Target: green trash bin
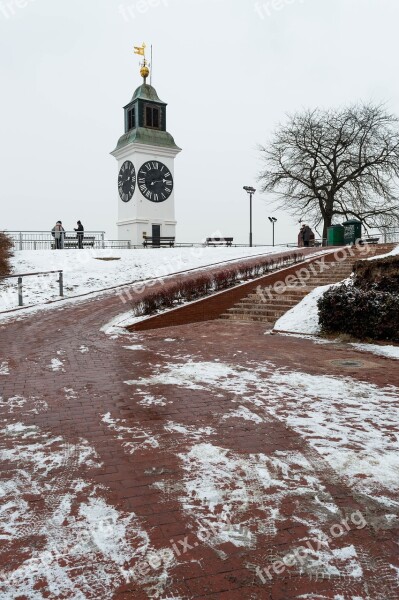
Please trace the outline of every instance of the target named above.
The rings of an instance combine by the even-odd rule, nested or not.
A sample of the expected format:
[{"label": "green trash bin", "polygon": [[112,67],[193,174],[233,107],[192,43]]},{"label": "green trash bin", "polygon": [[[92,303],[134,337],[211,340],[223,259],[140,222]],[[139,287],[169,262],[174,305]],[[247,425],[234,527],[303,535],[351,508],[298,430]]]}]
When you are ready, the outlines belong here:
[{"label": "green trash bin", "polygon": [[327,228],[327,246],[339,246],[344,244],[344,227],[341,225],[333,225]]},{"label": "green trash bin", "polygon": [[362,235],[361,226],[361,222],[357,220],[353,219],[343,223],[344,231],[344,245],[350,245],[355,244],[361,239]]}]

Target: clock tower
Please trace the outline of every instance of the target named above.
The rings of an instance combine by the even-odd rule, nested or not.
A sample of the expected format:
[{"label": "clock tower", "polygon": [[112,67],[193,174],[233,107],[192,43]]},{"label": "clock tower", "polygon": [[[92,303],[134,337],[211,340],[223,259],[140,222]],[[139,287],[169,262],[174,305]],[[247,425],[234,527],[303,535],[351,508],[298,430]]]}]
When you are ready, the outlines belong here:
[{"label": "clock tower", "polygon": [[[147,83],[149,69],[145,57],[140,71],[144,81],[135,91],[131,101],[124,108],[124,124],[125,130],[112,154],[118,162],[117,194],[118,198],[118,240],[129,240],[134,245],[142,245],[144,236],[151,237],[175,236],[176,225],[174,199],[174,159],[181,150],[175,143],[173,137],[166,131],[166,103],[159,98],[155,89]],[[142,48],[136,48],[136,53],[144,55],[144,44]]]}]

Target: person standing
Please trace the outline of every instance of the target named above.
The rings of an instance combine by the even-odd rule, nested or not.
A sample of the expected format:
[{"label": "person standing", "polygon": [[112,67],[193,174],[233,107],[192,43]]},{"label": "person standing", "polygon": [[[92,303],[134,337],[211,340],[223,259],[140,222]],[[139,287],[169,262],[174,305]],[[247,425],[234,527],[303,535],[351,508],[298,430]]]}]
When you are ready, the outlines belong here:
[{"label": "person standing", "polygon": [[305,225],[303,232],[303,238],[305,248],[310,246],[310,241],[313,233],[311,229],[308,225]]},{"label": "person standing", "polygon": [[84,228],[80,220],[78,220],[77,223],[77,228],[73,229],[77,232],[78,248],[80,249],[83,249],[83,242],[84,232]]},{"label": "person standing", "polygon": [[64,239],[65,231],[62,225],[62,221],[57,221],[56,225],[54,226],[52,230],[52,234],[55,240],[55,249],[63,249],[64,247]]},{"label": "person standing", "polygon": [[305,227],[305,226],[303,223],[302,225],[298,235],[298,247],[303,247],[304,245],[304,240],[303,235]]}]

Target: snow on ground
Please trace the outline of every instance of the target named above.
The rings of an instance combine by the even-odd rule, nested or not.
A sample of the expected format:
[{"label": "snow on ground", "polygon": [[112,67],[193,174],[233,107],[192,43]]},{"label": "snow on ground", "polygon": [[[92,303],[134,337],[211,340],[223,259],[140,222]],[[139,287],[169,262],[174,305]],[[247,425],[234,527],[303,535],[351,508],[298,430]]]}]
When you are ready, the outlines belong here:
[{"label": "snow on ground", "polygon": [[300,302],[288,311],[281,317],[277,321],[274,326],[274,330],[279,331],[284,331],[296,333],[316,334],[320,332],[319,320],[317,302],[320,297],[332,286],[328,285],[314,289]]},{"label": "snow on ground", "polygon": [[351,345],[355,348],[362,351],[366,351],[371,353],[389,358],[395,359],[399,360],[399,346],[387,345],[370,344],[362,343],[352,343]]},{"label": "snow on ground", "polygon": [[388,257],[391,256],[395,256],[399,254],[399,246],[398,244],[392,251],[388,253],[383,255],[379,255],[368,258],[367,260],[375,260]]},{"label": "snow on ground", "polygon": [[[74,250],[57,251],[47,250],[16,251],[11,261],[14,274],[59,270],[64,270],[64,294],[67,298],[149,278],[161,278],[172,273],[237,259],[285,251],[286,247],[264,248],[216,248],[198,247],[193,248],[126,250],[85,250],[81,252]],[[23,278],[23,288],[24,306],[59,299],[58,272],[53,274],[28,277]],[[16,278],[0,283],[0,312],[17,307],[18,303]],[[107,258],[118,258],[119,260],[101,260]]]},{"label": "snow on ground", "polygon": [[[398,406],[399,390],[393,386],[380,387],[347,377],[315,376],[302,372],[279,369],[271,362],[250,361],[246,368],[219,362],[212,363],[187,359],[181,363],[172,362],[164,367],[155,367],[153,376],[124,382],[130,386],[138,386],[140,393],[150,393],[153,385],[169,385],[219,395],[221,391],[232,395],[219,415],[214,412],[213,417],[222,423],[231,418],[237,419],[235,434],[247,436],[250,420],[253,427],[278,428],[278,423],[296,432],[303,441],[303,451],[275,451],[271,454],[242,453],[217,445],[211,428],[168,422],[164,428],[176,434],[172,446],[177,449],[184,475],[181,486],[164,476],[153,485],[167,494],[177,494],[182,508],[194,523],[199,541],[212,547],[221,557],[225,557],[222,546],[226,541],[238,547],[257,547],[258,536],[267,536],[272,540],[286,517],[284,511],[287,502],[295,501],[292,518],[308,530],[303,539],[321,539],[324,547],[317,552],[317,567],[311,551],[303,568],[308,574],[361,578],[363,574],[355,547],[346,545],[344,537],[337,548],[337,539],[330,545],[329,526],[341,521],[344,515],[326,488],[324,481],[333,482],[335,474],[357,493],[384,508],[387,528],[398,522],[398,505],[394,499],[399,489],[399,456],[397,449],[399,410]],[[367,526],[364,517],[358,514],[352,528]],[[256,506],[257,518],[252,518]],[[307,507],[305,516],[302,504]]]},{"label": "snow on ground", "polygon": [[[255,412],[258,417],[257,422],[271,415],[299,433],[341,476],[348,477],[353,487],[371,493],[384,489],[393,491],[399,489],[399,457],[392,436],[392,428],[399,422],[399,390],[392,386],[380,387],[367,383],[363,383],[348,377],[318,376],[278,369],[271,363],[252,363],[247,370],[237,369],[227,364],[190,361],[184,364],[171,364],[155,373],[152,377],[126,382],[130,385],[136,384],[144,387],[158,384],[180,386],[187,389],[220,390],[233,393],[241,398],[241,407],[233,413],[228,412],[220,417],[241,417],[244,421]],[[245,405],[252,406],[251,413]]]},{"label": "snow on ground", "polygon": [[122,446],[131,454],[144,447],[151,448],[158,448],[159,444],[157,438],[148,433],[143,427],[136,427],[132,428],[125,425],[124,426],[125,420],[121,419],[113,419],[110,413],[106,413],[105,415],[102,415],[102,421],[107,425],[109,429],[117,434],[117,439],[123,441]]},{"label": "snow on ground", "polygon": [[[101,465],[94,449],[83,438],[71,445],[60,436],[55,437],[38,427],[15,420],[15,411],[20,416],[46,409],[34,399],[15,398],[0,399],[0,408],[3,419],[0,423],[0,459],[6,467],[0,485],[0,537],[3,553],[8,557],[0,574],[0,596],[2,600],[13,600],[18,597],[33,600],[43,600],[48,597],[81,600],[91,598],[112,599],[116,589],[132,577],[131,570],[154,551],[140,521],[132,511],[128,513],[119,511],[107,501],[107,489],[94,483],[91,476]],[[146,575],[134,574],[151,597],[161,597],[168,579],[168,566],[165,560]]]},{"label": "snow on ground", "polygon": [[0,375],[1,375],[5,376],[10,374],[9,371],[8,361],[2,361],[0,364]]}]

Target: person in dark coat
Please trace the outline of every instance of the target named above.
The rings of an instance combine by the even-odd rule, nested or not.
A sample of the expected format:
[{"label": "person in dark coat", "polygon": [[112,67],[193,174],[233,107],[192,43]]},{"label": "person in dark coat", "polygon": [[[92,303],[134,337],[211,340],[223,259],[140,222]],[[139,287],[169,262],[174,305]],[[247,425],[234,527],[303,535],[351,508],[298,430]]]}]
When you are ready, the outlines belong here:
[{"label": "person in dark coat", "polygon": [[304,223],[301,227],[301,228],[298,235],[298,247],[303,247],[304,245],[303,233],[304,233],[305,226]]},{"label": "person in dark coat", "polygon": [[83,249],[83,242],[84,232],[84,228],[80,220],[79,221],[78,219],[77,224],[78,227],[74,229],[77,233],[78,247],[79,249]]},{"label": "person in dark coat", "polygon": [[303,230],[303,238],[305,248],[310,246],[310,241],[312,238],[312,236],[314,240],[314,235],[311,229],[308,225],[305,225],[304,229]]}]

